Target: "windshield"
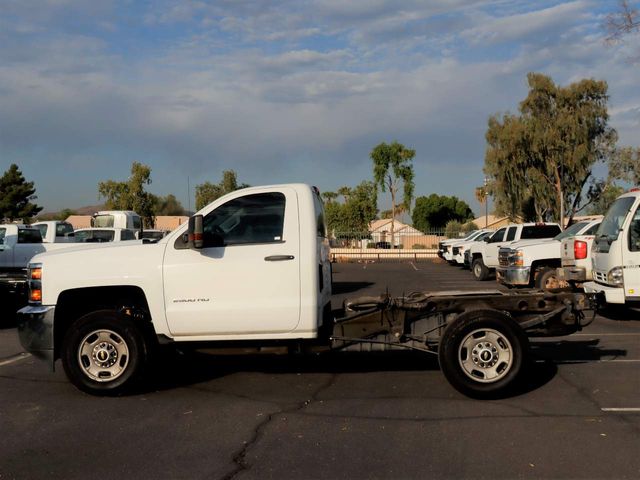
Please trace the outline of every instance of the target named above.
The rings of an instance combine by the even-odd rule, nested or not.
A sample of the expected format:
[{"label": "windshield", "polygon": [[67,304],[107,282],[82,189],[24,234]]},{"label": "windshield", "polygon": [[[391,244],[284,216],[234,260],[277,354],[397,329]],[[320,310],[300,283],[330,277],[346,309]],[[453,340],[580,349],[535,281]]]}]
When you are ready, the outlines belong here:
[{"label": "windshield", "polygon": [[483,233],[474,239],[474,241],[481,241],[485,238],[491,235],[494,232],[489,231]]},{"label": "windshield", "polygon": [[464,240],[472,240],[474,236],[478,234],[479,231],[477,230],[473,230],[475,231],[470,232],[467,236],[462,239]]},{"label": "windshield", "polygon": [[587,226],[589,222],[578,222],[569,227],[559,234],[554,237],[554,239],[559,241],[565,238],[577,235],[580,230]]},{"label": "windshield", "polygon": [[607,212],[596,234],[599,237],[606,236],[611,241],[617,240],[619,232],[627,215],[635,201],[635,197],[624,197],[616,200]]}]

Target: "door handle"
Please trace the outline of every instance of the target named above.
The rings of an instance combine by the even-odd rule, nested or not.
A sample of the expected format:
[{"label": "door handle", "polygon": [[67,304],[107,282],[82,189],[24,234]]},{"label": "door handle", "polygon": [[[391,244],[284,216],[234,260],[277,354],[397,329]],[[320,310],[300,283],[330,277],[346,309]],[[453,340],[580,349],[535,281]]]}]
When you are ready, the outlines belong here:
[{"label": "door handle", "polygon": [[293,260],[295,257],[292,255],[275,255],[271,256],[268,256],[263,259],[266,261],[284,261]]}]

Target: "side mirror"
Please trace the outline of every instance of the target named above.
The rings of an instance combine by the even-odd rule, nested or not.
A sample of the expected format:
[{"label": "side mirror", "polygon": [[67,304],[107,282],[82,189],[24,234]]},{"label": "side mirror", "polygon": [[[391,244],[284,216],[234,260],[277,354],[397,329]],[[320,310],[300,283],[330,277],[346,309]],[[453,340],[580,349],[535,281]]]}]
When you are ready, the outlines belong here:
[{"label": "side mirror", "polygon": [[484,242],[489,243],[491,242],[491,237],[487,236],[489,237],[485,237],[484,240]]},{"label": "side mirror", "polygon": [[195,215],[189,218],[188,231],[188,237],[189,247],[195,249],[203,249],[203,215]]}]

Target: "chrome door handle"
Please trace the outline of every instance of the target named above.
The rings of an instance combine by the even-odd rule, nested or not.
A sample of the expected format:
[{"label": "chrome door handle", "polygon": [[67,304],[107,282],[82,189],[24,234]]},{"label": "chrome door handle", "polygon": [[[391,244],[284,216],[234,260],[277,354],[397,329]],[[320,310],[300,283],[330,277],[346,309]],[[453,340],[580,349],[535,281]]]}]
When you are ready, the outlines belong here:
[{"label": "chrome door handle", "polygon": [[292,255],[275,255],[271,256],[268,256],[263,259],[266,261],[284,261],[293,260],[295,257]]}]

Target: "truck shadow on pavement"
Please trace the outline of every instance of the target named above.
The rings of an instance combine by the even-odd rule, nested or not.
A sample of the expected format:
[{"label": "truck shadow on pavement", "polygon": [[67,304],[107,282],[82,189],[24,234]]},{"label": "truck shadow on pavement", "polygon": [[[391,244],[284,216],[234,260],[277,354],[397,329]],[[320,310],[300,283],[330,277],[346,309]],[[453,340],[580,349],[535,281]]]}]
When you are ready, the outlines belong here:
[{"label": "truck shadow on pavement", "polygon": [[611,348],[599,348],[600,340],[598,339],[583,340],[537,341],[533,340],[530,342],[531,354],[534,359],[560,363],[585,363],[610,360],[627,356],[627,350]]},{"label": "truck shadow on pavement", "polygon": [[[169,390],[217,380],[234,374],[257,373],[274,375],[341,374],[396,372],[400,375],[411,372],[436,372],[440,369],[436,356],[417,352],[335,352],[318,355],[229,355],[225,356],[208,354],[195,351],[173,351],[163,355],[147,381],[134,394],[147,394],[154,391]],[[509,391],[491,398],[497,399],[516,397],[538,389],[552,380],[557,375],[557,367],[554,361],[528,362],[519,381]],[[434,377],[425,378],[426,382],[434,380]]]}]

